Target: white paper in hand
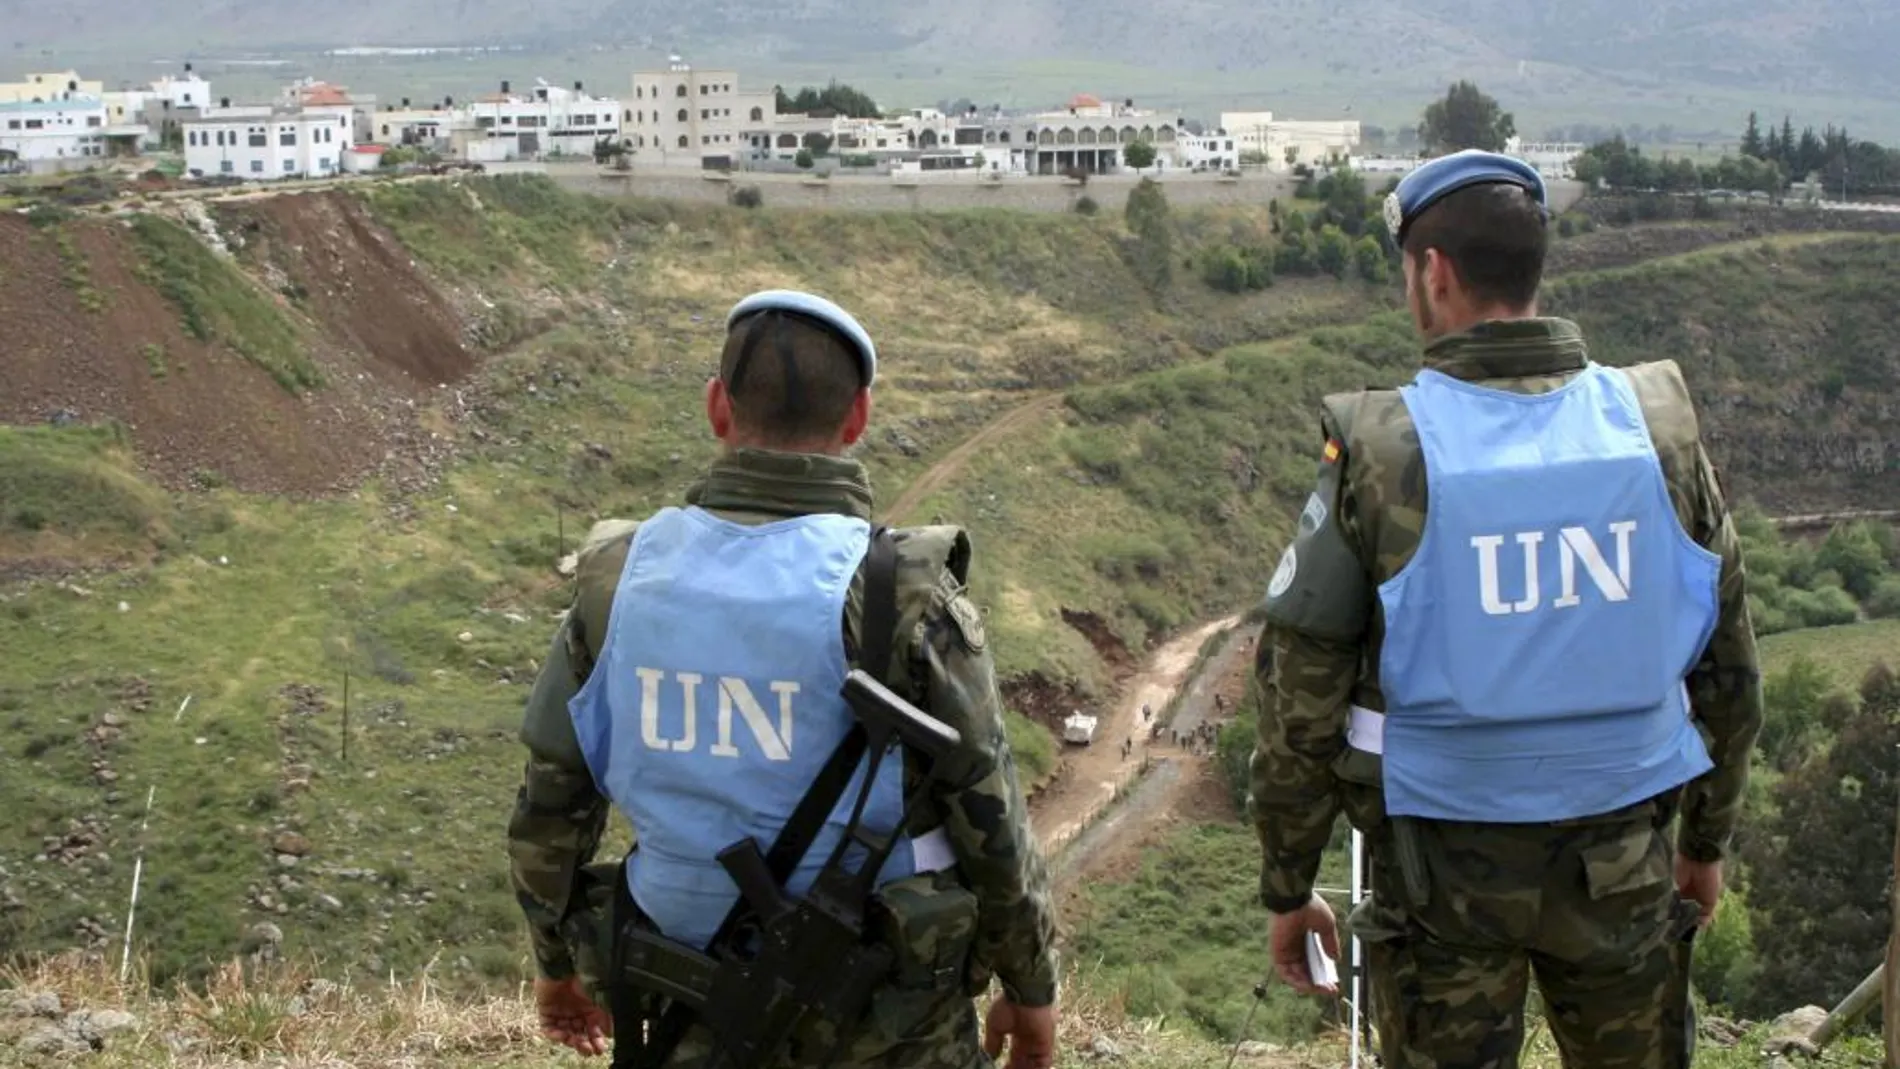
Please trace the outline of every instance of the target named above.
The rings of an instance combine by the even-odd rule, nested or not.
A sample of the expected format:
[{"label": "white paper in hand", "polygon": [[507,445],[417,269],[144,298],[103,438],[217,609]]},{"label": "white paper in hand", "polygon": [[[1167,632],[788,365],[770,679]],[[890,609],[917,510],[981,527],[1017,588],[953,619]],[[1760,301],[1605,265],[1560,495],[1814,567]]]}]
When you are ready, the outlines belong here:
[{"label": "white paper in hand", "polygon": [[1310,979],[1318,987],[1336,986],[1337,982],[1337,970],[1333,961],[1323,948],[1317,934],[1309,932],[1306,937],[1306,959]]}]

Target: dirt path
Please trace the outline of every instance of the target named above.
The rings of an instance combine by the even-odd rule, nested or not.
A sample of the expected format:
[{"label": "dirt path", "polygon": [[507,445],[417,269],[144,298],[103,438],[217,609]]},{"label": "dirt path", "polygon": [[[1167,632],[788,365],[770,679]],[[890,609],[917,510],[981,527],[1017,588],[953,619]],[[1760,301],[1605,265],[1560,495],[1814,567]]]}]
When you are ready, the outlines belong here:
[{"label": "dirt path", "polygon": [[[1140,712],[1145,703],[1159,716],[1172,695],[1184,685],[1203,643],[1213,634],[1232,628],[1240,618],[1228,617],[1203,625],[1172,640],[1157,650],[1143,669],[1127,681],[1113,710],[1101,722],[1092,745],[1068,750],[1059,782],[1039,795],[1032,807],[1032,818],[1046,853],[1053,856],[1084,830],[1139,774],[1151,750]],[[1124,757],[1123,742],[1133,737],[1133,751]],[[1165,742],[1153,749],[1167,749]]]},{"label": "dirt path", "polygon": [[[1059,887],[1133,866],[1158,833],[1178,820],[1219,819],[1231,815],[1231,803],[1217,771],[1211,768],[1211,758],[1184,747],[1174,747],[1165,731],[1162,740],[1139,748],[1129,775],[1141,778],[1130,790],[1125,779],[1083,820],[1079,832],[1070,832],[1065,842],[1049,846],[1052,877]],[[1215,719],[1215,695],[1223,695],[1230,712],[1246,684],[1255,629],[1234,625],[1222,645],[1191,679],[1176,678],[1180,694],[1170,727],[1190,731],[1203,722]],[[1238,622],[1231,617],[1201,629],[1195,634],[1203,637],[1219,626]],[[1155,658],[1160,662],[1173,644]],[[1132,707],[1139,717],[1139,698]],[[1039,828],[1047,818],[1037,814]],[[1153,703],[1158,713],[1164,706]]]},{"label": "dirt path", "polygon": [[1057,394],[1030,401],[1008,411],[979,430],[952,450],[910,484],[894,504],[884,513],[883,522],[895,526],[907,522],[910,514],[929,496],[962,470],[976,453],[986,448],[997,440],[1046,413],[1060,402],[1062,396]]}]

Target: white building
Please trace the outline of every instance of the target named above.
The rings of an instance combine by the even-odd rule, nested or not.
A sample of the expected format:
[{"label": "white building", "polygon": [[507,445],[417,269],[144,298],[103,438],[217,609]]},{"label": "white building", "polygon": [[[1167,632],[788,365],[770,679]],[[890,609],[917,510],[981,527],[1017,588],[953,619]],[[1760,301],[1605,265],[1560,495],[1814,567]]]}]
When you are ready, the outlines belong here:
[{"label": "white building", "polygon": [[631,99],[622,101],[621,135],[638,163],[704,167],[732,166],[766,151],[765,139],[776,151],[788,136],[799,139],[805,131],[778,130],[775,93],[741,91],[737,70],[697,70],[675,57],[666,71],[637,72],[632,78]]},{"label": "white building", "polygon": [[336,115],[332,109],[244,108],[212,108],[206,115],[183,122],[186,173],[194,177],[232,176],[250,180],[327,176],[340,172],[343,153],[352,146],[352,124],[349,117]]},{"label": "white building", "polygon": [[473,119],[467,115],[467,109],[457,110],[450,100],[415,108],[406,97],[399,105],[393,105],[372,114],[367,140],[371,143],[387,146],[414,146],[440,152],[449,152],[452,137],[458,126],[474,129]]},{"label": "white building", "polygon": [[49,103],[80,97],[98,99],[105,91],[100,81],[82,79],[76,71],[67,70],[62,72],[30,73],[20,82],[0,82],[0,104],[15,103]]},{"label": "white building", "polygon": [[25,165],[29,171],[76,170],[96,165],[111,157],[135,155],[148,129],[140,123],[111,122],[105,102],[97,97],[62,92],[61,99],[40,102],[20,101],[0,104],[0,159]]},{"label": "white building", "polygon": [[[524,97],[510,92],[510,83],[502,82],[502,92],[466,105],[450,123],[450,131],[473,128],[475,138],[491,142],[487,147],[462,152],[470,160],[529,160],[555,156],[576,156],[592,158],[599,142],[622,142],[622,101],[588,95],[579,81],[571,90],[541,82]],[[379,116],[375,122],[376,135],[380,137],[383,123]]]},{"label": "white building", "polygon": [[1586,146],[1580,143],[1526,143],[1516,136],[1506,140],[1505,153],[1530,163],[1547,180],[1571,179],[1574,175],[1574,166],[1577,159],[1584,153]]},{"label": "white building", "polygon": [[1178,166],[1199,170],[1203,169],[1223,171],[1239,167],[1244,144],[1236,134],[1225,130],[1215,130],[1200,135],[1182,131],[1177,140],[1174,161]]},{"label": "white building", "polygon": [[1240,153],[1252,159],[1262,160],[1269,169],[1286,172],[1296,165],[1324,166],[1350,159],[1361,140],[1361,126],[1357,120],[1296,120],[1276,119],[1271,111],[1221,112],[1220,130],[1233,135]]}]

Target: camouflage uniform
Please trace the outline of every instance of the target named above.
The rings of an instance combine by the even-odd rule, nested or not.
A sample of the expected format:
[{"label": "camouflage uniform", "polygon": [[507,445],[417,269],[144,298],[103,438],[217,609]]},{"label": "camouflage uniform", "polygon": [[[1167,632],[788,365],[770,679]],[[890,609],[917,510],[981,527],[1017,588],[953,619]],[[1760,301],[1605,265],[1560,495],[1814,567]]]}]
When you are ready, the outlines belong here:
[{"label": "camouflage uniform", "polygon": [[[1514,1066],[1522,1038],[1528,973],[1534,970],[1552,1029],[1569,1065],[1605,1069],[1643,1069],[1679,1063],[1687,1029],[1665,987],[1680,986],[1693,911],[1676,899],[1666,827],[1681,809],[1676,849],[1693,861],[1721,860],[1741,814],[1752,746],[1762,717],[1758,657],[1747,607],[1741,550],[1715,471],[1701,446],[1693,406],[1675,363],[1663,360],[1629,369],[1659,454],[1672,502],[1685,532],[1722,559],[1718,626],[1689,680],[1693,712],[1715,768],[1678,791],[1619,812],[1556,824],[1499,825],[1386,818],[1379,756],[1347,747],[1349,706],[1383,712],[1378,659],[1384,628],[1376,589],[1411,559],[1425,526],[1426,486],[1423,458],[1407,409],[1395,390],[1328,396],[1321,423],[1327,445],[1316,491],[1269,595],[1255,669],[1262,697],[1250,806],[1263,849],[1262,900],[1274,912],[1294,911],[1307,901],[1339,811],[1367,835],[1372,894],[1349,921],[1368,951],[1375,1022],[1391,1069]],[[1555,318],[1489,323],[1437,341],[1426,350],[1426,366],[1460,379],[1529,394],[1554,390],[1585,365],[1586,348],[1575,325]]]},{"label": "camouflage uniform", "polygon": [[[938,790],[914,830],[946,829],[959,862],[954,871],[919,875],[885,888],[884,897],[910,930],[890,937],[899,950],[896,972],[835,1065],[968,1069],[989,1064],[979,1045],[972,999],[996,975],[1008,997],[1027,1008],[1050,1005],[1055,995],[1054,923],[1044,859],[1031,833],[1005,733],[1003,715],[980,613],[965,593],[971,545],[961,529],[941,526],[896,530],[898,628],[888,685],[961,733],[972,772],[963,783]],[[606,520],[591,531],[579,554],[576,597],[530,697],[521,737],[531,752],[509,829],[514,885],[528,919],[539,972],[551,980],[576,975],[602,1007],[612,948],[610,914],[618,862],[591,864],[610,806],[598,792],[577,743],[567,708],[597,658],[636,522]],[[870,519],[872,496],[862,465],[843,458],[736,450],[716,462],[686,500],[731,521],[755,524],[824,511]],[[847,650],[854,653],[863,604],[863,571],[850,586],[843,625]],[[694,1066],[705,1054],[705,1032],[694,1027],[670,1065]],[[800,1053],[831,1046],[815,1029],[800,1039],[782,1066],[801,1066]]]}]

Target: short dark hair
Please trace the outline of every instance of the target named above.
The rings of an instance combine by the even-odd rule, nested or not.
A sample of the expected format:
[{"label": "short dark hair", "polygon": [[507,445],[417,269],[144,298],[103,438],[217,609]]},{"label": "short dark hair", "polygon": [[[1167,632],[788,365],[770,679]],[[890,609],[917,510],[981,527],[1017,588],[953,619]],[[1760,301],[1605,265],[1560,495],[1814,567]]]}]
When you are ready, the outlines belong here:
[{"label": "short dark hair", "polygon": [[864,382],[857,349],[843,336],[806,315],[770,309],[747,317],[732,325],[721,358],[719,376],[731,398],[735,425],[772,443],[797,443],[825,437],[839,430]]},{"label": "short dark hair", "polygon": [[1478,300],[1519,309],[1531,305],[1541,282],[1549,238],[1543,209],[1531,191],[1510,183],[1485,183],[1453,192],[1431,206],[1408,227],[1403,249],[1418,268],[1423,268],[1427,249],[1436,248],[1448,259],[1469,292]]}]

